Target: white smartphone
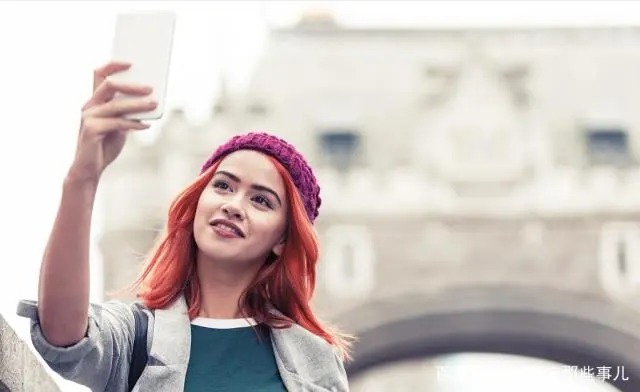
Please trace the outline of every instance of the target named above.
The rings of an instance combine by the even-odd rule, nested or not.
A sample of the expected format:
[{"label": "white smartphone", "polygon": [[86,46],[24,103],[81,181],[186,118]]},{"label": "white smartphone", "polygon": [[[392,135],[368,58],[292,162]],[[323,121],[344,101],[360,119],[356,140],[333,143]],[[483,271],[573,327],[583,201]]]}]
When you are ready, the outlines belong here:
[{"label": "white smartphone", "polygon": [[[125,117],[136,120],[149,120],[160,119],[164,112],[166,92],[169,77],[176,19],[175,13],[167,11],[154,11],[148,12],[118,14],[112,50],[112,60],[129,62],[131,66],[128,70],[112,74],[109,78],[118,82],[132,83],[146,85],[154,88],[151,97],[159,103],[153,111],[132,114]],[[128,96],[118,93],[114,99],[121,99]]]}]

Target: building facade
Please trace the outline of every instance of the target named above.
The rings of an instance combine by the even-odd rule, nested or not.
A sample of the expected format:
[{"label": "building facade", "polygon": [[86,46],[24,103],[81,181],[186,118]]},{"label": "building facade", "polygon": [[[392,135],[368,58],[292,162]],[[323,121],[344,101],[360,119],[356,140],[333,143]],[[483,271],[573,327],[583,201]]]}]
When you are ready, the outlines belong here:
[{"label": "building facade", "polygon": [[[246,92],[220,95],[207,124],[192,125],[179,110],[171,113],[156,141],[148,145],[132,139],[118,161],[108,170],[103,187],[105,217],[100,246],[104,261],[105,290],[124,288],[138,274],[141,259],[162,226],[171,197],[194,178],[200,166],[217,145],[234,134],[257,129],[276,133],[296,145],[308,158],[321,182],[323,203],[317,227],[323,249],[314,304],[324,318],[343,321],[345,329],[385,321],[385,315],[354,320],[353,314],[376,315],[376,304],[394,299],[411,308],[412,298],[432,296],[469,287],[524,287],[532,293],[555,290],[577,298],[596,297],[635,316],[640,278],[640,184],[640,113],[635,106],[640,100],[640,29],[623,28],[595,29],[399,30],[349,29],[338,27],[330,18],[305,19],[298,26],[272,31]],[[354,381],[354,390],[405,390],[437,391],[438,378],[432,361],[419,360],[390,371],[378,371]]]}]

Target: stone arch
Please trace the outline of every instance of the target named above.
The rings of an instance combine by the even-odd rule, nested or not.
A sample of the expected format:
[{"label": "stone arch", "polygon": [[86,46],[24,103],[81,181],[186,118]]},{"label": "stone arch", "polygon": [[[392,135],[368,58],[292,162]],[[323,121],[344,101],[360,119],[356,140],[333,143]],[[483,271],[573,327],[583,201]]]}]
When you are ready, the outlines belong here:
[{"label": "stone arch", "polygon": [[618,303],[603,297],[546,288],[531,288],[496,286],[477,286],[449,289],[432,296],[405,297],[367,304],[338,319],[339,324],[347,326],[359,337],[354,344],[354,361],[345,365],[350,378],[378,366],[408,359],[422,358],[457,352],[475,352],[513,354],[550,360],[573,366],[609,366],[613,369],[623,365],[627,381],[611,379],[607,381],[622,392],[640,391],[640,315]]}]

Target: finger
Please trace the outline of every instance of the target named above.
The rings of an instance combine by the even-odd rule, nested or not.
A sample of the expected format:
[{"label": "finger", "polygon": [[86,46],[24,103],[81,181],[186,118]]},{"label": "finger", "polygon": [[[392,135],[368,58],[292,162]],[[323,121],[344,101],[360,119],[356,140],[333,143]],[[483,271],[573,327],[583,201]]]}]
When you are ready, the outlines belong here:
[{"label": "finger", "polygon": [[90,100],[85,104],[85,108],[111,100],[117,92],[130,95],[147,95],[152,92],[152,88],[148,86],[128,83],[120,83],[107,79],[98,86]]},{"label": "finger", "polygon": [[131,64],[127,62],[117,61],[112,61],[94,71],[93,90],[96,90],[101,83],[110,75],[114,73],[123,71],[129,69],[131,66]]},{"label": "finger", "polygon": [[126,99],[110,101],[106,103],[89,108],[84,114],[95,117],[118,117],[124,115],[145,112],[155,109],[157,106],[157,102],[153,100],[149,99],[131,98],[133,99]]},{"label": "finger", "polygon": [[98,135],[117,131],[140,130],[148,129],[150,125],[139,121],[120,118],[111,118],[89,117],[84,120],[82,128],[85,132]]}]

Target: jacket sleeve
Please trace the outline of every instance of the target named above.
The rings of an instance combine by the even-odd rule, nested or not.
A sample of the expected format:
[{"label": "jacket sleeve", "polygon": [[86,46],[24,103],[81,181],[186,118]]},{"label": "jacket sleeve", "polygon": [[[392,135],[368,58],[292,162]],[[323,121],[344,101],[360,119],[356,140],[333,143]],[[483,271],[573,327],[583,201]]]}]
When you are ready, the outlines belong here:
[{"label": "jacket sleeve", "polygon": [[47,341],[42,331],[38,317],[37,302],[24,300],[19,302],[17,315],[31,319],[31,340],[35,349],[49,366],[54,371],[64,378],[88,387],[93,392],[118,391],[125,391],[133,343],[134,329],[134,317],[130,306],[123,303],[114,301],[99,305],[95,304],[90,305],[88,325],[85,337],[75,344],[67,347],[58,347],[51,344]]}]

